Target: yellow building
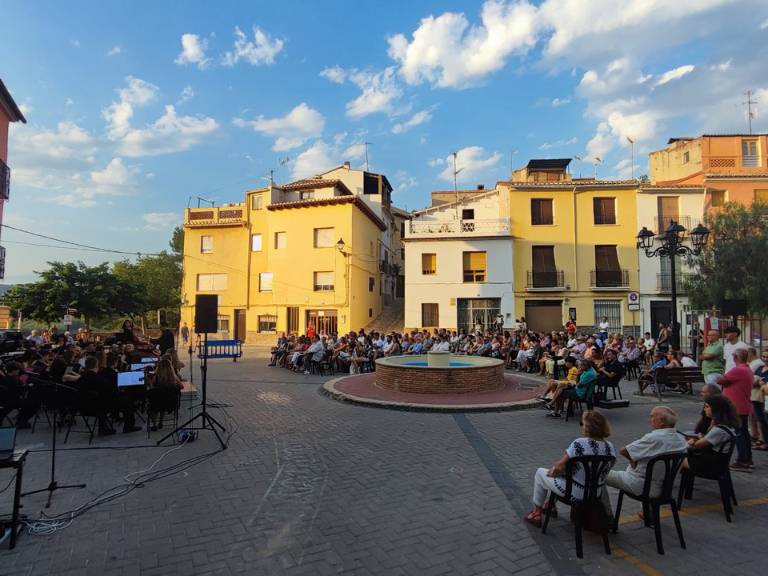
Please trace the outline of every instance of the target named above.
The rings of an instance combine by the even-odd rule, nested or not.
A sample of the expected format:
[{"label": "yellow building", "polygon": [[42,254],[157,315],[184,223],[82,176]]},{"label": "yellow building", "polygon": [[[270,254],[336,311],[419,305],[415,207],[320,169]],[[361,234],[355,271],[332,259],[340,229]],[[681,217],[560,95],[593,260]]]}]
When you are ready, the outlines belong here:
[{"label": "yellow building", "polygon": [[[245,202],[217,207],[187,209],[185,213],[185,238],[182,319],[193,329],[195,294],[217,294],[219,298],[219,337],[234,338],[248,342],[271,341],[278,332],[305,333],[311,324],[316,332],[347,332],[365,327],[380,315],[384,301],[395,298],[396,277],[400,274],[400,217],[390,204],[391,187],[385,176],[352,169],[346,164],[325,174],[281,186],[274,185],[246,193]],[[362,185],[352,190],[344,181],[354,182],[357,176]],[[340,178],[340,169],[349,172]]]},{"label": "yellow building", "polygon": [[636,248],[637,222],[636,198],[638,189],[638,181],[605,181],[586,179],[572,179],[567,170],[570,159],[552,160],[531,160],[526,168],[515,171],[512,181],[496,184],[501,193],[508,193],[511,216],[511,233],[514,239],[514,286],[516,315],[525,317],[529,327],[535,330],[559,330],[571,316],[580,327],[595,327],[606,315],[611,330],[630,332],[639,324],[640,315],[628,309],[628,293],[638,290],[638,256]]}]

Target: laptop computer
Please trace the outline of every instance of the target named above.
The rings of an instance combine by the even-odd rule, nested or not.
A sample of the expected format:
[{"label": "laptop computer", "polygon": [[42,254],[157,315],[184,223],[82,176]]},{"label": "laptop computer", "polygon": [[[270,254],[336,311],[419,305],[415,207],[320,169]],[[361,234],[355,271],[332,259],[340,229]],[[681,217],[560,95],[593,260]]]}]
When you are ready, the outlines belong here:
[{"label": "laptop computer", "polygon": [[0,460],[5,460],[10,458],[13,456],[15,448],[16,431],[16,427],[9,427],[0,427]]},{"label": "laptop computer", "polygon": [[117,384],[118,388],[121,388],[135,386],[143,386],[145,383],[145,374],[143,370],[139,371],[120,372],[117,376]]}]

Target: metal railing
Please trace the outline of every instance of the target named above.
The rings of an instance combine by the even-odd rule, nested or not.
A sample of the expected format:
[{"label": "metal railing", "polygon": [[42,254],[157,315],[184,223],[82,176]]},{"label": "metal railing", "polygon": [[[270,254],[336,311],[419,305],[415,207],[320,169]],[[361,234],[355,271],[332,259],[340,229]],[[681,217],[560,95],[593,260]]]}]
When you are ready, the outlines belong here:
[{"label": "metal railing", "polygon": [[[657,292],[662,293],[671,293],[672,281],[672,277],[671,273],[657,273]],[[686,273],[676,273],[676,291],[681,294],[687,291],[686,287],[692,276],[692,274]]]},{"label": "metal railing", "polygon": [[227,226],[243,224],[245,221],[245,210],[243,205],[237,206],[228,206],[204,208],[193,208],[187,210],[185,224],[188,226],[209,226],[216,225]]},{"label": "metal railing", "polygon": [[508,235],[510,232],[510,223],[509,219],[470,219],[466,220],[426,221],[411,220],[408,226],[407,236],[429,236],[452,235],[472,235],[476,236],[491,235]]},{"label": "metal railing", "polygon": [[677,216],[658,216],[654,217],[654,229],[658,235],[662,235],[669,227],[672,221],[674,221],[686,228],[686,231],[689,231],[696,227],[701,221],[701,219],[695,218],[689,215],[679,215]]},{"label": "metal railing", "polygon": [[756,167],[760,165],[760,160],[758,155],[742,155],[742,167]]},{"label": "metal railing", "polygon": [[591,270],[590,279],[590,284],[592,288],[624,288],[629,287],[629,271],[625,269],[619,269],[617,270]]},{"label": "metal railing", "polygon": [[529,270],[527,273],[527,278],[526,289],[551,289],[556,288],[563,289],[565,286],[564,277],[564,273],[562,270],[540,271],[533,271]]},{"label": "metal railing", "polygon": [[10,184],[11,170],[5,163],[1,158],[0,161],[0,198],[7,200],[9,199],[10,189]]}]

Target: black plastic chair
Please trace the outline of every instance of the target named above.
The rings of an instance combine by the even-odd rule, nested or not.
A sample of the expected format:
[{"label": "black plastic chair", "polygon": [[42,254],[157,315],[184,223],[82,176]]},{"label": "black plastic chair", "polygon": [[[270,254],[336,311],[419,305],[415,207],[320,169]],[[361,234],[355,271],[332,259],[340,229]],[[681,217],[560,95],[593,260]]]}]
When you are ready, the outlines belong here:
[{"label": "black plastic chair", "polygon": [[585,399],[575,398],[568,398],[565,411],[565,421],[567,422],[571,416],[575,416],[575,408],[578,408],[581,413],[583,413],[583,403],[586,403],[588,410],[592,410],[594,406],[594,396],[595,388],[593,387]]},{"label": "black plastic chair", "polygon": [[[689,454],[689,462],[690,468],[681,470],[681,478],[677,500],[677,509],[682,509],[683,498],[690,500],[693,495],[694,482],[696,477],[718,481],[724,512],[727,522],[731,522],[731,516],[733,509],[731,504],[738,505],[730,471],[730,462],[735,446],[736,439],[734,435],[732,439],[717,450],[712,450],[699,454]],[[697,458],[702,458],[697,462],[693,460]]]},{"label": "black plastic chair", "polygon": [[70,388],[67,390],[61,385],[60,389],[57,393],[61,399],[63,395],[64,404],[69,412],[67,430],[64,440],[64,444],[66,444],[79,415],[87,430],[79,430],[75,429],[74,432],[81,433],[89,435],[89,443],[90,445],[101,421],[111,429],[112,425],[107,416],[107,412],[98,395],[92,392]]},{"label": "black plastic chair", "polygon": [[[567,460],[565,474],[566,482],[565,495],[561,496],[553,491],[550,494],[541,533],[545,533],[557,500],[572,507],[572,516],[575,533],[576,549],[578,558],[583,558],[583,547],[582,534],[585,515],[592,509],[602,510],[605,515],[604,522],[601,522],[601,533],[606,553],[611,554],[610,544],[608,538],[610,519],[604,508],[600,497],[603,489],[607,489],[604,485],[605,478],[615,462],[615,456],[578,456]],[[572,496],[573,490],[573,475],[577,466],[583,467],[585,474],[584,494],[582,500],[574,500]]]},{"label": "black plastic chair", "polygon": [[181,399],[181,394],[179,389],[174,386],[169,386],[165,387],[150,388],[146,393],[147,402],[147,438],[149,438],[154,424],[154,415],[158,414],[158,428],[161,428],[165,422],[164,417],[167,414],[171,416],[174,428],[178,427],[179,412]]},{"label": "black plastic chair", "polygon": [[[687,454],[685,452],[661,454],[647,461],[646,472],[643,490],[641,494],[637,495],[620,490],[614,520],[613,533],[617,532],[621,509],[624,495],[641,502],[643,507],[643,516],[646,527],[653,523],[658,553],[663,555],[664,553],[660,521],[660,506],[665,505],[670,505],[681,547],[685,549],[686,547],[676,501],[672,494],[675,479]],[[654,497],[650,496],[653,485],[653,475],[657,464],[663,467],[664,478],[660,494]]]}]

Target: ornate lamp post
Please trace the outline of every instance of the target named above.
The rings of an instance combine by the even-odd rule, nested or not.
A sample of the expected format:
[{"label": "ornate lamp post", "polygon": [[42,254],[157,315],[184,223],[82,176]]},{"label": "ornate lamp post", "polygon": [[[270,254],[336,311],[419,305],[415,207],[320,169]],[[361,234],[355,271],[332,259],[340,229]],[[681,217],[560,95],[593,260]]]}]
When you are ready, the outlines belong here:
[{"label": "ornate lamp post", "polygon": [[[670,257],[671,284],[672,327],[672,349],[678,349],[679,344],[677,320],[676,256],[698,255],[706,244],[709,233],[708,229],[700,223],[689,233],[686,228],[673,220],[665,231],[658,236],[660,245],[654,249],[654,242],[657,236],[644,226],[637,235],[637,248],[644,251],[647,257]],[[684,243],[689,237],[691,241],[691,247]]]}]

